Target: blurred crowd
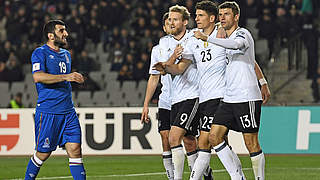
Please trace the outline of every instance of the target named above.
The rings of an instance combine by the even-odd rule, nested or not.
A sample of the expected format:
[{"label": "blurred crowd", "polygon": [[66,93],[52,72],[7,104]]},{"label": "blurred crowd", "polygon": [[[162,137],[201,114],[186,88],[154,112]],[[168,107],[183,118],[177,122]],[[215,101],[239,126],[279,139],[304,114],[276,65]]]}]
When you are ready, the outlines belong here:
[{"label": "blurred crowd", "polygon": [[[192,14],[192,20],[189,24],[190,29],[195,27],[194,16],[194,7],[197,1],[189,0],[172,0],[168,1],[158,0],[112,0],[31,0],[27,1],[21,0],[0,0],[0,81],[22,81],[24,77],[22,69],[22,64],[29,64],[32,51],[42,43],[42,27],[49,19],[61,19],[66,22],[69,34],[69,49],[72,54],[73,69],[87,75],[90,71],[105,70],[99,68],[102,62],[89,56],[99,43],[103,45],[103,50],[109,54],[105,62],[111,64],[111,71],[119,72],[118,80],[122,81],[129,80],[140,80],[147,79],[151,49],[164,34],[162,30],[162,15],[167,11],[169,6],[177,4],[186,6]],[[314,29],[313,24],[314,17],[319,17],[319,0],[235,0],[239,3],[241,10],[241,20],[240,25],[245,26],[247,18],[258,18],[257,28],[259,29],[259,37],[269,39],[270,58],[275,48],[275,37],[280,37],[280,43],[284,43],[300,32]],[[89,44],[93,44],[94,48],[87,48]],[[224,0],[217,0],[218,4]]]}]

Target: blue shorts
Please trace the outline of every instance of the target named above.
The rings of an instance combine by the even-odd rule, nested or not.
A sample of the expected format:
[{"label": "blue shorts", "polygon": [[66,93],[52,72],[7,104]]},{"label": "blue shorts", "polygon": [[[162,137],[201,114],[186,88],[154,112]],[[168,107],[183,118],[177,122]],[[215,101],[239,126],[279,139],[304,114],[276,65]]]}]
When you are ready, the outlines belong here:
[{"label": "blue shorts", "polygon": [[52,114],[40,112],[36,111],[35,118],[35,141],[36,143],[35,150],[39,152],[50,152],[56,150],[57,146],[64,146],[67,142],[74,143],[81,143],[81,130],[78,118],[75,111],[70,112],[65,114]]}]

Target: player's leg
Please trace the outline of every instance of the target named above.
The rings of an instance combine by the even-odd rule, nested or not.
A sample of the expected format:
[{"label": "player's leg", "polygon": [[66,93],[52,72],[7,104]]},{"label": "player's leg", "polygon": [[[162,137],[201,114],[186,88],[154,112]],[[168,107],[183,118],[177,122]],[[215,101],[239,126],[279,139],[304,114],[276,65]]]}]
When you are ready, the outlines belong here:
[{"label": "player's leg", "polygon": [[170,110],[164,109],[159,108],[159,117],[158,130],[160,134],[162,142],[163,153],[162,155],[163,159],[163,163],[168,179],[173,180],[174,176],[172,158],[172,153],[170,148],[169,139],[169,131],[171,127],[170,126]]},{"label": "player's leg", "polygon": [[260,125],[260,121],[261,107],[262,101],[248,101],[250,102],[243,103],[239,103],[236,108],[237,110],[235,114],[236,114],[238,122],[238,126],[240,127],[240,130],[243,134],[244,139],[246,147],[250,154],[253,169],[255,176],[256,179],[263,180],[264,178],[265,159],[259,143],[258,137],[258,133]]},{"label": "player's leg", "polygon": [[171,148],[172,156],[172,160],[174,167],[174,179],[177,180],[182,180],[184,165],[184,161],[185,157],[184,154],[183,147],[181,144],[182,139],[184,135],[186,132],[186,130],[176,126],[172,126],[169,135],[169,141]]},{"label": "player's leg", "polygon": [[250,154],[250,157],[252,162],[252,166],[256,180],[264,180],[265,161],[264,153],[263,153],[259,144],[258,137],[258,133],[244,133],[243,135],[246,146]]},{"label": "player's leg", "polygon": [[222,103],[221,102],[221,106],[217,110],[213,125],[211,127],[209,138],[209,142],[213,147],[217,154],[217,155],[224,166],[228,172],[232,180],[237,180],[242,178],[238,172],[238,169],[233,159],[233,154],[225,140],[225,136],[232,124],[233,115],[232,111],[232,107],[230,104]]},{"label": "player's leg", "polygon": [[45,160],[49,158],[51,152],[55,150],[58,144],[59,139],[60,127],[62,127],[63,123],[59,117],[57,115],[44,113],[36,111],[34,121],[35,119],[35,141],[36,146],[35,148],[36,152],[31,158],[29,161],[26,171],[25,175],[25,179],[28,180],[35,179],[41,167]]},{"label": "player's leg", "polygon": [[212,170],[209,165],[210,165],[211,153],[211,146],[209,143],[209,136],[212,123],[213,123],[214,115],[220,103],[220,99],[210,99],[210,100],[200,103],[199,107],[199,111],[200,117],[199,122],[200,135],[198,139],[198,147],[199,145],[198,157],[195,163],[195,165],[191,174],[190,175],[190,179],[199,179],[204,175],[204,180],[209,180],[213,179]]},{"label": "player's leg", "polygon": [[197,149],[197,141],[195,137],[189,133],[187,136],[187,134],[183,137],[183,141],[186,152],[187,157],[188,165],[190,172],[191,172],[194,166],[194,164],[198,156]]},{"label": "player's leg", "polygon": [[172,106],[172,118],[173,125],[171,128],[169,135],[169,141],[171,148],[174,166],[174,173],[175,179],[182,179],[184,163],[184,154],[183,149],[181,143],[182,140],[187,131],[191,131],[193,127],[194,126],[198,124],[194,121],[194,120],[197,114],[198,104],[198,98],[194,98],[196,99],[190,99],[177,103]]},{"label": "player's leg", "polygon": [[245,175],[244,175],[241,162],[238,156],[233,150],[231,145],[229,144],[228,139],[228,131],[227,134],[225,136],[225,140],[229,146],[230,149],[232,153],[232,155],[234,162],[238,168],[240,175],[244,178],[242,179],[246,180]]},{"label": "player's leg", "polygon": [[31,180],[35,179],[40,169],[40,168],[45,160],[48,159],[51,153],[51,152],[46,153],[36,152],[31,158],[28,163],[25,176],[25,180]]},{"label": "player's leg", "polygon": [[[200,135],[198,139],[198,144],[199,148],[198,152],[198,156],[196,160],[195,164],[190,175],[190,180],[196,180],[201,179],[201,178],[205,173],[206,169],[207,170],[210,163],[211,155],[211,150],[210,145],[208,140],[209,136],[209,132],[204,131],[200,131]],[[208,175],[206,172],[206,176]]]},{"label": "player's leg", "polygon": [[75,111],[72,112],[65,115],[65,119],[66,123],[64,132],[63,133],[63,138],[61,142],[62,147],[64,145],[66,149],[69,159],[69,165],[70,171],[74,179],[78,180],[82,180],[86,179],[86,173],[83,164],[82,154],[81,147],[81,130],[78,118]]}]

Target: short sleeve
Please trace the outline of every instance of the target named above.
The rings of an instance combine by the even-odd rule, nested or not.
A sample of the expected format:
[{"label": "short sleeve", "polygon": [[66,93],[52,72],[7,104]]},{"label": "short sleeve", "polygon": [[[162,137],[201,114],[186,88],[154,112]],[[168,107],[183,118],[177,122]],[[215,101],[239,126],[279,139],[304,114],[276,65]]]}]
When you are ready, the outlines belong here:
[{"label": "short sleeve", "polygon": [[45,72],[45,58],[44,53],[42,48],[37,48],[32,54],[31,58],[32,68],[32,74],[36,72],[41,71]]},{"label": "short sleeve", "polygon": [[149,74],[160,74],[160,72],[156,70],[153,70],[152,68],[158,61],[159,63],[159,58],[161,53],[160,50],[161,52],[159,45],[158,46],[154,46],[152,49],[151,54],[151,60],[149,70]]},{"label": "short sleeve", "polygon": [[240,30],[236,32],[235,40],[241,43],[242,44],[244,44],[244,47],[241,48],[242,51],[245,51],[248,47],[249,49],[249,44],[248,39],[249,39],[247,34],[243,31]]}]

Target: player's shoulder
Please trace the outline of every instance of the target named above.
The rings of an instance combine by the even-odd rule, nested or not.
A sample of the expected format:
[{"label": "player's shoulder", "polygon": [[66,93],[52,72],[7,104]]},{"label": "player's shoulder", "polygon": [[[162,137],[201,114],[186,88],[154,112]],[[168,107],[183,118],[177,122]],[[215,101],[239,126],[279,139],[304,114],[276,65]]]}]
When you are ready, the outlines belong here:
[{"label": "player's shoulder", "polygon": [[244,36],[252,34],[249,32],[250,31],[245,28],[241,27],[236,30],[236,34],[237,36],[240,35]]},{"label": "player's shoulder", "polygon": [[159,41],[159,46],[164,47],[168,46],[168,43],[169,45],[171,38],[172,40],[172,36],[171,35],[168,35],[161,37]]},{"label": "player's shoulder", "polygon": [[169,41],[172,37],[172,35],[166,35],[162,37],[161,37],[159,41],[159,44],[165,42]]},{"label": "player's shoulder", "polygon": [[43,45],[44,46],[37,47],[33,52],[33,54],[42,54],[47,50],[45,46]]},{"label": "player's shoulder", "polygon": [[152,47],[152,52],[154,52],[158,50],[159,50],[160,46],[158,43],[157,45],[156,45]]}]

